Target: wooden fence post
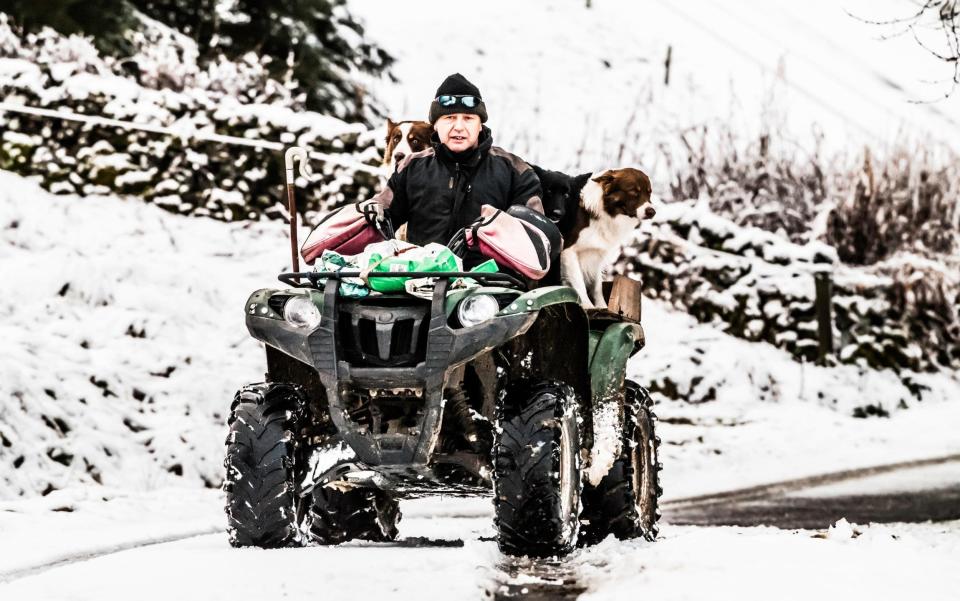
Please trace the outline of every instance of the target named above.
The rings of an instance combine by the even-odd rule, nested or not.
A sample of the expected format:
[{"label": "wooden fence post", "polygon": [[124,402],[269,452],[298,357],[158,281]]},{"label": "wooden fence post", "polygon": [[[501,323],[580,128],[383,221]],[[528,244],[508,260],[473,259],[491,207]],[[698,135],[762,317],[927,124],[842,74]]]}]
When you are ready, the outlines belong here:
[{"label": "wooden fence post", "polygon": [[670,73],[672,58],[672,45],[668,45],[668,47],[664,64],[665,70],[664,81],[664,85],[668,87],[670,80]]},{"label": "wooden fence post", "polygon": [[818,327],[818,364],[824,365],[828,355],[833,355],[832,310],[832,280],[828,271],[819,271],[814,273],[815,287],[815,309]]}]

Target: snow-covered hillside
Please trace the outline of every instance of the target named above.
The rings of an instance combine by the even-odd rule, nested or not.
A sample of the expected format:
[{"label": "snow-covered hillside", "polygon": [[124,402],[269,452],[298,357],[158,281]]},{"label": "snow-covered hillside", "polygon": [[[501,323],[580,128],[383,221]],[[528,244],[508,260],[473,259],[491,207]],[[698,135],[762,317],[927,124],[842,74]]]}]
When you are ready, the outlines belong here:
[{"label": "snow-covered hillside", "polygon": [[262,378],[262,356],[243,325],[243,304],[250,291],[269,285],[287,257],[282,222],[228,225],[208,219],[181,218],[153,206],[112,197],[55,196],[9,172],[0,172],[0,302],[4,317],[0,324],[0,469],[1,497],[31,495],[85,482],[144,490],[174,481],[217,487],[220,481],[225,416],[235,387]]},{"label": "snow-covered hillside", "polygon": [[[622,163],[637,164],[661,176],[669,166],[663,162],[664,149],[681,148],[680,135],[705,127],[715,133],[729,130],[743,140],[756,140],[760,132],[782,132],[789,147],[799,144],[803,157],[817,149],[858,152],[867,142],[880,152],[897,139],[932,139],[960,150],[960,94],[944,102],[913,102],[940,98],[948,89],[949,67],[930,56],[907,35],[884,41],[877,39],[890,31],[854,18],[882,20],[910,13],[913,4],[892,0],[818,0],[800,3],[790,0],[743,3],[697,0],[679,3],[668,0],[592,0],[589,10],[583,0],[550,0],[542,2],[489,1],[481,5],[415,0],[401,2],[354,0],[350,8],[365,19],[368,34],[398,57],[394,70],[399,83],[386,83],[378,90],[393,118],[424,119],[436,87],[448,73],[461,72],[477,84],[484,95],[496,141],[527,159],[554,169],[588,169]],[[664,85],[667,50],[671,57],[669,85]]]}]

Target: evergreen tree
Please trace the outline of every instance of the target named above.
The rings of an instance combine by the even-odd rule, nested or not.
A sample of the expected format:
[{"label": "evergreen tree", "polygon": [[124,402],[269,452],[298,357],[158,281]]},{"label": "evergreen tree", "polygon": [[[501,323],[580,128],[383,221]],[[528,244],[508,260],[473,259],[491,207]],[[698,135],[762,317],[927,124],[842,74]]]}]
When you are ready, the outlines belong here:
[{"label": "evergreen tree", "polygon": [[12,7],[6,10],[25,31],[35,31],[46,25],[64,34],[77,33],[92,36],[101,53],[126,58],[133,52],[123,33],[138,26],[137,12],[177,30],[197,42],[201,63],[224,57],[235,60],[252,51],[265,64],[271,75],[303,93],[305,108],[351,121],[366,121],[379,112],[368,101],[360,80],[364,75],[379,76],[385,74],[393,60],[389,54],[363,39],[363,27],[347,12],[345,0],[283,0],[267,2],[260,0],[12,0]]},{"label": "evergreen tree", "polygon": [[3,9],[25,33],[38,31],[47,26],[65,35],[78,34],[93,37],[95,45],[101,53],[116,55],[129,54],[133,49],[123,34],[137,23],[131,7],[126,0],[7,0]]}]

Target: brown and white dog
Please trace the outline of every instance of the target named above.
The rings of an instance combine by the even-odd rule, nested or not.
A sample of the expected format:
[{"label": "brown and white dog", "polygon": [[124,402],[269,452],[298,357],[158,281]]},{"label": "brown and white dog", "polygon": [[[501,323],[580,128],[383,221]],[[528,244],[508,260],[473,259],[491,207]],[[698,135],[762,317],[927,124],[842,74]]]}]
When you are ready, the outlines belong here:
[{"label": "brown and white dog", "polygon": [[545,213],[556,221],[564,238],[564,248],[560,255],[560,277],[563,283],[573,288],[577,292],[584,307],[606,307],[602,292],[603,269],[613,263],[642,220],[652,218],[656,212],[651,203],[652,188],[648,176],[641,171],[633,168],[612,169],[573,177],[533,166],[541,182]]},{"label": "brown and white dog", "polygon": [[430,139],[433,129],[429,122],[416,120],[395,122],[388,118],[386,126],[387,131],[386,138],[386,148],[383,159],[383,164],[390,174],[394,173],[404,157],[430,147]]},{"label": "brown and white dog", "polygon": [[[386,178],[395,173],[405,157],[430,147],[430,140],[433,130],[430,122],[413,120],[394,122],[388,118],[386,125],[386,146],[382,164],[386,172],[381,181],[381,188],[386,187]],[[401,240],[406,240],[406,223],[396,231],[396,237]]]}]

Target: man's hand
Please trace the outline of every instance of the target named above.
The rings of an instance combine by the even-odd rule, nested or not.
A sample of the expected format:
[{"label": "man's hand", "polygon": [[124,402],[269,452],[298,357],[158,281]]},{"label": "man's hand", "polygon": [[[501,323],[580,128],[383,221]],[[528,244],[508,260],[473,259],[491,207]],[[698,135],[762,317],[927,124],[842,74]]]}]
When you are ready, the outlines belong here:
[{"label": "man's hand", "polygon": [[376,199],[369,199],[364,201],[359,202],[357,206],[358,210],[365,215],[370,216],[375,216],[376,221],[385,221],[384,208]]}]

